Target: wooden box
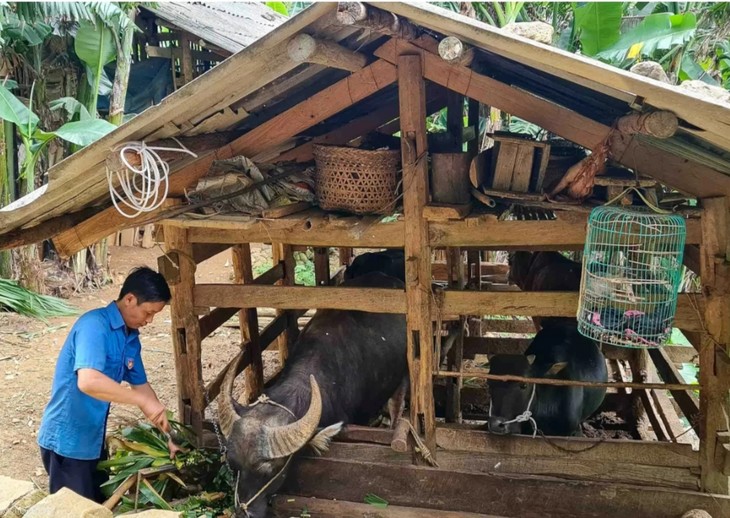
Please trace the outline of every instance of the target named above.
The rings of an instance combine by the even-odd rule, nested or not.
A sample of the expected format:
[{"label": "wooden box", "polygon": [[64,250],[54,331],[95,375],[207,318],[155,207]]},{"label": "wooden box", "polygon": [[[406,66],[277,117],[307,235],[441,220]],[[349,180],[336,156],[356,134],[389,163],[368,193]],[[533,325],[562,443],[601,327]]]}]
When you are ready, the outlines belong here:
[{"label": "wooden box", "polygon": [[494,190],[518,192],[541,192],[545,172],[550,155],[550,145],[546,142],[535,141],[525,137],[508,134],[495,134],[490,136],[495,142],[488,173],[486,187]]}]

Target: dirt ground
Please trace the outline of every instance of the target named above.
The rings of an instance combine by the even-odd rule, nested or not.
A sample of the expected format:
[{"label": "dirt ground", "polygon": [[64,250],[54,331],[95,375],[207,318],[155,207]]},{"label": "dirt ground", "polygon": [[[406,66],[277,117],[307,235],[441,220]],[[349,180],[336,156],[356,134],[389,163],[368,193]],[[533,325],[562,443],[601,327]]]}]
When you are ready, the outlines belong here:
[{"label": "dirt ground", "polygon": [[[77,317],[52,318],[47,324],[11,313],[0,313],[0,370],[1,380],[0,421],[0,474],[19,479],[31,479],[39,486],[47,490],[47,477],[42,465],[36,440],[42,414],[49,397],[55,363],[66,337]],[[175,376],[168,306],[152,322],[141,330],[142,354],[150,383],[163,403],[170,409],[177,413]],[[68,300],[82,313],[106,305],[117,297],[122,281],[132,267],[146,265],[156,269],[160,248],[111,247],[111,268],[113,283],[97,291],[80,293]],[[203,373],[206,383],[212,379],[238,350],[240,334],[237,328],[222,327],[204,341],[203,356]],[[233,271],[229,249],[199,265],[196,274],[197,281],[227,283],[232,277]],[[109,431],[144,418],[137,408],[113,404],[109,422]],[[254,248],[253,255],[254,268],[270,260],[269,249]],[[275,369],[278,363],[277,352],[266,352],[265,367],[268,372]]]}]

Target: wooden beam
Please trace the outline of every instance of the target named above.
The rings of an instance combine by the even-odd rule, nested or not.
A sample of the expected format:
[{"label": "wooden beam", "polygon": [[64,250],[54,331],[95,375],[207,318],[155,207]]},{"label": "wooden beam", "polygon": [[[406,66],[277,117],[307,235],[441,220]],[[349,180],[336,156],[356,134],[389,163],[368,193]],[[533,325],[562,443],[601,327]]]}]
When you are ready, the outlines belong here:
[{"label": "wooden beam", "polygon": [[415,55],[402,55],[397,58],[398,71],[399,105],[401,128],[403,179],[404,190],[403,199],[406,228],[404,247],[406,262],[406,289],[407,351],[410,380],[410,420],[418,434],[424,436],[426,447],[435,455],[435,419],[432,374],[435,362],[433,355],[433,327],[431,319],[431,255],[428,236],[428,221],[423,218],[423,210],[428,202],[429,190],[427,151],[425,83],[422,72],[420,56]]},{"label": "wooden beam", "polygon": [[[36,243],[60,233],[74,232],[74,227],[97,215],[100,210],[100,207],[88,207],[77,212],[56,216],[37,225],[29,228],[19,228],[0,235],[0,250],[6,250]],[[63,258],[68,257],[68,255],[62,255]]]},{"label": "wooden beam", "polygon": [[457,38],[453,36],[448,36],[441,40],[438,45],[438,53],[440,57],[451,64],[457,64],[462,66],[469,67],[474,59],[474,50]]},{"label": "wooden beam", "polygon": [[716,440],[718,432],[727,431],[727,420],[728,410],[727,401],[730,382],[730,376],[722,376],[720,368],[724,363],[717,361],[716,350],[721,351],[720,355],[727,355],[730,345],[730,202],[728,197],[702,199],[703,213],[702,221],[703,243],[701,251],[701,278],[705,302],[703,319],[706,327],[699,353],[699,381],[702,388],[700,395],[700,453],[702,472],[702,488],[707,491],[725,495],[730,491],[730,481],[715,461],[717,445]]},{"label": "wooden beam", "polygon": [[696,469],[699,465],[699,455],[689,444],[665,443],[616,439],[602,439],[598,441],[592,438],[574,437],[550,437],[551,444],[543,440],[535,440],[528,436],[501,436],[478,430],[472,430],[453,425],[437,427],[437,443],[440,448],[451,451],[513,455],[525,458],[544,457],[562,459],[568,462],[577,458],[582,460],[595,462],[599,465],[603,462],[629,461],[634,464],[658,467],[670,467]]},{"label": "wooden beam", "polygon": [[193,52],[191,46],[192,39],[190,34],[185,31],[181,33],[180,43],[182,52],[180,59],[183,78],[185,85],[194,79]]},{"label": "wooden beam", "polygon": [[331,41],[316,39],[309,35],[304,33],[300,33],[292,38],[289,43],[287,48],[290,58],[297,63],[314,63],[333,68],[356,72],[362,69],[367,64],[367,57],[363,54],[349,49]]},{"label": "wooden beam", "polygon": [[669,138],[675,134],[679,124],[677,117],[673,112],[665,111],[651,111],[646,113],[632,113],[618,119],[616,125],[618,130],[625,134],[630,135],[640,133],[662,139]]},{"label": "wooden beam", "polygon": [[[449,450],[441,450],[439,454],[439,468],[445,472],[450,471],[476,473],[492,473],[501,475],[552,476],[562,479],[613,483],[692,490],[698,490],[698,477],[690,468],[664,467],[659,470],[656,466],[637,465],[632,459],[618,458],[609,460],[605,458],[599,462],[585,459],[575,454],[567,463],[565,458],[531,456],[528,463],[524,456],[501,453],[470,452]],[[410,458],[389,448],[380,445],[334,442],[325,456],[330,459],[365,459],[369,462],[386,464],[394,466],[409,466]]]},{"label": "wooden beam", "polygon": [[293,464],[282,491],[287,494],[351,501],[360,501],[363,495],[377,487],[377,495],[393,505],[406,506],[418,506],[441,510],[483,513],[534,518],[605,518],[619,516],[639,516],[649,518],[677,518],[688,510],[696,508],[705,509],[713,516],[723,516],[730,512],[730,498],[690,491],[571,480],[561,480],[555,477],[492,474],[445,470],[415,466],[403,466],[354,460],[304,458]]},{"label": "wooden beam", "polygon": [[[457,246],[499,250],[564,250],[569,249],[582,250],[586,239],[587,214],[559,211],[557,220],[523,221],[518,220],[502,221],[494,215],[482,215],[448,223],[434,222],[429,226],[430,242],[433,247]],[[687,244],[699,244],[701,240],[700,221],[696,219],[687,219]]]},{"label": "wooden beam", "polygon": [[313,210],[271,221],[264,222],[250,218],[242,218],[238,217],[206,220],[173,219],[165,220],[164,224],[189,229],[190,239],[196,243],[234,244],[239,243],[265,243],[276,242],[294,245],[311,246],[339,246],[365,248],[402,248],[404,244],[404,224],[402,220],[385,223],[378,223],[383,218],[370,216],[362,217],[338,217]]},{"label": "wooden beam", "polygon": [[385,313],[406,313],[406,298],[403,290],[382,288],[333,287],[269,286],[218,284],[200,284],[195,287],[194,298],[196,306],[251,307],[268,307],[280,309],[346,309]]},{"label": "wooden beam", "polygon": [[230,248],[230,245],[218,244],[193,244],[193,257],[196,264],[199,264]]},{"label": "wooden beam", "polygon": [[[525,91],[477,73],[466,67],[447,63],[437,55],[402,40],[393,39],[375,51],[375,55],[392,63],[404,52],[422,54],[424,62],[424,73],[426,78],[478,101],[527,120],[566,139],[593,150],[609,135],[610,127]],[[616,161],[680,190],[704,197],[730,193],[730,177],[706,166],[686,159],[643,143],[631,136],[617,132],[616,138],[611,141],[611,154]]]},{"label": "wooden beam", "polygon": [[[454,291],[446,290],[443,295],[443,302],[440,311],[442,315],[487,315],[552,316],[575,317],[578,304],[579,292],[500,292],[478,291]],[[680,294],[675,319],[675,327],[697,330],[702,329],[698,313],[695,304],[699,304],[701,309],[701,303],[694,301],[692,295]]]}]

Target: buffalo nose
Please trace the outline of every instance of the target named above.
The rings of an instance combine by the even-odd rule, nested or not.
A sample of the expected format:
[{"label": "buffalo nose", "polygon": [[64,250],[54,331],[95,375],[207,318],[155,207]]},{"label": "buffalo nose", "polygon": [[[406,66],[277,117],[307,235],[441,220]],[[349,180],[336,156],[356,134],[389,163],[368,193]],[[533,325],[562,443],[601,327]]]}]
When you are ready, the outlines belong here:
[{"label": "buffalo nose", "polygon": [[497,434],[505,434],[509,433],[508,427],[505,423],[504,419],[500,417],[489,417],[488,422],[488,429],[490,433]]}]

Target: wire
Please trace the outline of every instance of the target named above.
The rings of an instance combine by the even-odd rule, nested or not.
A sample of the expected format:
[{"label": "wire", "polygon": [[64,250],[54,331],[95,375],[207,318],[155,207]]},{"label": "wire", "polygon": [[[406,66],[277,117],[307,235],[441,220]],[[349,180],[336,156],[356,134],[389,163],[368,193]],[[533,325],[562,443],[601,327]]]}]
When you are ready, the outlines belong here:
[{"label": "wire", "polygon": [[[173,137],[181,148],[155,147],[147,146],[145,142],[132,141],[122,145],[119,149],[119,159],[123,167],[110,168],[107,164],[107,176],[110,194],[115,207],[120,214],[127,218],[134,218],[145,212],[150,212],[160,207],[164,202],[167,196],[169,187],[169,164],[163,160],[157,152],[166,151],[185,153],[197,158],[197,154],[191,151]],[[127,158],[126,154],[131,152],[137,155],[139,165],[132,164]],[[120,194],[114,184],[115,177],[123,193]],[[135,212],[127,213],[124,206]]]}]

